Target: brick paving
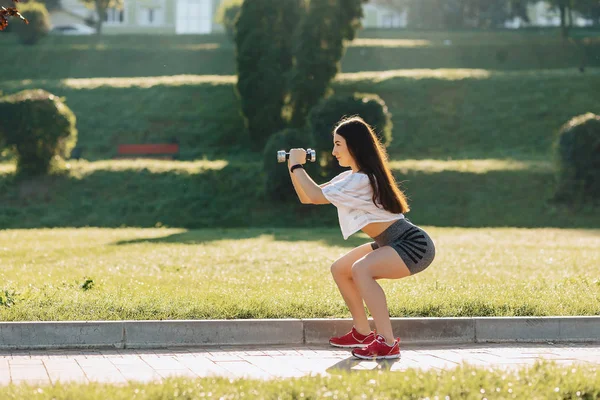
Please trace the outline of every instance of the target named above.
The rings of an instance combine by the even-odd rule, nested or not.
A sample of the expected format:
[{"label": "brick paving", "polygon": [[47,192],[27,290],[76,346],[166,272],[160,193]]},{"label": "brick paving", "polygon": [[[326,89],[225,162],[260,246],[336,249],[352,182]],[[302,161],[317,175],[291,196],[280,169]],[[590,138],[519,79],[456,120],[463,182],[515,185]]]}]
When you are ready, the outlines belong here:
[{"label": "brick paving", "polygon": [[329,346],[236,346],[201,348],[179,348],[155,350],[72,350],[0,351],[0,386],[12,383],[52,384],[56,382],[88,382],[92,381],[122,383],[129,381],[154,381],[173,376],[186,377],[224,376],[232,378],[247,377],[264,379],[296,377],[313,374],[334,374],[338,370],[367,370],[379,368],[393,372],[400,372],[409,368],[434,369],[451,369],[464,362],[481,367],[514,368],[530,365],[541,359],[552,360],[559,364],[576,364],[600,367],[600,343],[590,344],[522,344],[488,344],[403,346],[401,360],[374,361],[356,360],[348,350],[333,348]]}]

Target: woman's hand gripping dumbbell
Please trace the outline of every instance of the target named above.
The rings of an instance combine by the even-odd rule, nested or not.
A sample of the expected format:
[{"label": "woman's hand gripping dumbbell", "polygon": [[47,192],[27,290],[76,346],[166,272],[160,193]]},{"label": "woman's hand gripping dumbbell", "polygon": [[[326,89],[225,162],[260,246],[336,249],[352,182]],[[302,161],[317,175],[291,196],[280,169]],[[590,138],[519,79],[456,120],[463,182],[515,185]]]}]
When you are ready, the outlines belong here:
[{"label": "woman's hand gripping dumbbell", "polygon": [[[282,163],[288,160],[291,153],[287,153],[285,150],[281,150],[277,152],[277,159],[278,163]],[[311,162],[315,162],[316,160],[316,151],[310,148],[306,150],[306,160]]]}]

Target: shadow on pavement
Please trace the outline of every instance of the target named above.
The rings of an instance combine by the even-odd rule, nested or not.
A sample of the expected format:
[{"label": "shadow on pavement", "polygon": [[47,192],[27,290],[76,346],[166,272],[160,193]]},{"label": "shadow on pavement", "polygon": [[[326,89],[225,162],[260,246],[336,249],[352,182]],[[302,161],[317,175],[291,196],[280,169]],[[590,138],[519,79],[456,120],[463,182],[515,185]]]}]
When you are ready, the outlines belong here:
[{"label": "shadow on pavement", "polygon": [[354,372],[363,372],[367,369],[363,368],[356,368],[362,365],[364,365],[365,361],[371,363],[376,363],[377,365],[373,370],[390,371],[393,365],[402,359],[384,360],[375,360],[371,361],[358,359],[352,356],[335,364],[328,368],[327,368],[326,372],[330,374],[334,374],[339,371]]}]

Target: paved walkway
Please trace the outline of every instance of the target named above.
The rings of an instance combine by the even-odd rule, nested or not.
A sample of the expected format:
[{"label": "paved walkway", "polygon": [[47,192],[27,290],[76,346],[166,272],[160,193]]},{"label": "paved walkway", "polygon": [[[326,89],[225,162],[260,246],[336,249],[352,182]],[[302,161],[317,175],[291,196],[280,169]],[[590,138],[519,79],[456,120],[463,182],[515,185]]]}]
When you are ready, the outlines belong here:
[{"label": "paved walkway", "polygon": [[214,375],[230,377],[249,377],[267,379],[278,377],[297,377],[312,374],[335,373],[336,369],[349,370],[383,369],[393,371],[400,371],[410,368],[435,369],[450,369],[464,362],[478,366],[508,368],[531,365],[540,359],[554,360],[558,363],[591,365],[600,366],[600,344],[482,344],[437,346],[403,346],[401,360],[376,362],[356,360],[347,350],[332,348],[328,346],[253,346],[198,348],[181,348],[162,350],[65,350],[39,351],[0,351],[0,384],[27,382],[41,384],[69,381],[87,382],[92,381],[123,383],[130,380],[139,381],[159,380],[171,376],[200,377]]}]

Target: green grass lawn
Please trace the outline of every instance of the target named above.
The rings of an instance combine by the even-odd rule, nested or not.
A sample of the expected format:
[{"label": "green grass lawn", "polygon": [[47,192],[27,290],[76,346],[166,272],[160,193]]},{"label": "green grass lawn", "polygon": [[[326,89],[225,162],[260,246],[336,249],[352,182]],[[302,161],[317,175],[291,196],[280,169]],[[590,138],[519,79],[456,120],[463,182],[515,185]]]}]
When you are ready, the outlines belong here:
[{"label": "green grass lawn", "polygon": [[192,379],[170,378],[158,383],[130,383],[123,385],[93,383],[89,384],[59,383],[54,386],[25,384],[0,387],[0,397],[8,399],[80,399],[84,400],[123,399],[167,399],[180,398],[189,400],[210,398],[227,399],[320,399],[324,398],[343,399],[472,399],[579,399],[592,400],[600,397],[600,374],[597,369],[578,366],[560,366],[546,362],[531,367],[512,371],[485,369],[464,365],[449,371],[423,371],[412,369],[401,372],[366,371],[354,372],[335,371],[331,375],[271,380],[211,378]]},{"label": "green grass lawn", "polygon": [[[361,233],[344,242],[338,228],[305,229],[268,228],[187,230],[181,229],[99,229],[95,228],[12,230],[0,230],[0,321],[31,320],[212,319],[350,317],[328,270],[333,261],[356,246],[368,241],[368,237]],[[433,264],[421,274],[399,281],[381,281],[387,293],[391,317],[420,316],[497,316],[600,315],[600,230],[534,229],[479,229],[426,227],[436,243],[437,255]]]},{"label": "green grass lawn", "polygon": [[[573,39],[562,41],[559,30],[551,29],[532,31],[476,31],[438,32],[399,30],[370,30],[358,31],[358,38],[349,44],[340,64],[343,72],[422,68],[479,68],[508,70],[574,68],[581,66],[600,66],[600,38],[594,30],[575,30]],[[49,36],[34,46],[21,46],[13,34],[2,34],[0,38],[3,54],[2,79],[48,79],[102,77],[129,77],[186,74],[235,74],[235,46],[224,34],[204,35],[120,35],[97,37],[73,37]]]}]

